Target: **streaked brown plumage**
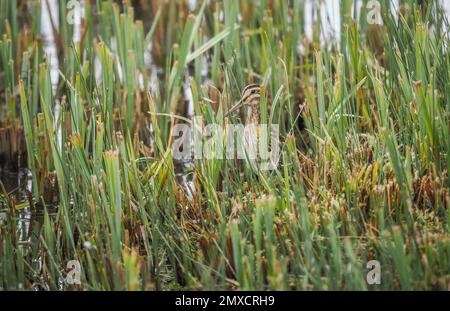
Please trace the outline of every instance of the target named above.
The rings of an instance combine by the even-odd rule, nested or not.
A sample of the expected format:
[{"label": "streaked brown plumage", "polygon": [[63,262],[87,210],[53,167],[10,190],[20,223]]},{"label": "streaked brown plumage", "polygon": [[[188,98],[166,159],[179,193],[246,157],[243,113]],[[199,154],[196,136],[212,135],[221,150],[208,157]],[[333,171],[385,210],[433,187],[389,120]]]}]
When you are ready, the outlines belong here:
[{"label": "streaked brown plumage", "polygon": [[247,112],[245,118],[245,125],[250,126],[248,131],[244,133],[244,137],[248,159],[251,166],[254,171],[258,171],[259,155],[258,145],[259,137],[259,128],[261,120],[261,111],[260,104],[262,87],[258,84],[250,84],[244,88],[241,99],[224,115],[227,116],[243,107],[247,107]]},{"label": "streaked brown plumage", "polygon": [[257,84],[250,84],[244,88],[241,99],[227,112],[225,116],[229,115],[233,112],[245,106],[247,107],[247,114],[245,118],[245,124],[251,124],[260,125],[260,115],[261,117],[260,109],[261,89],[261,85]]}]

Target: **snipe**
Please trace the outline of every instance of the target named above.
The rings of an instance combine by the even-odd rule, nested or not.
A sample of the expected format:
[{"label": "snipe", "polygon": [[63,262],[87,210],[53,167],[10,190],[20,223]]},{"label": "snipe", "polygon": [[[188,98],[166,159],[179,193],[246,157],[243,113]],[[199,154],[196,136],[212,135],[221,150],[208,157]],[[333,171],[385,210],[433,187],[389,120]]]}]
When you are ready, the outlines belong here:
[{"label": "snipe", "polygon": [[262,86],[258,84],[250,84],[245,87],[242,93],[241,99],[225,114],[226,117],[241,108],[246,107],[247,111],[244,122],[247,128],[244,132],[244,136],[243,138],[248,159],[253,170],[258,171],[257,166],[259,163],[259,148],[260,131],[259,127],[261,122],[261,103],[260,105],[261,98]]}]

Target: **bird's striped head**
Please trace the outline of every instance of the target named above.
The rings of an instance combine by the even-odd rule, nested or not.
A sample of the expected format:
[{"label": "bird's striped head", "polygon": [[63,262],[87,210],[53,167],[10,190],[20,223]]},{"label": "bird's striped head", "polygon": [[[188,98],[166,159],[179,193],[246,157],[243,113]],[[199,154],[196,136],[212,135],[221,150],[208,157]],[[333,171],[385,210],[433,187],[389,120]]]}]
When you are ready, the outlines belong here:
[{"label": "bird's striped head", "polygon": [[250,84],[245,87],[242,92],[242,96],[241,99],[225,114],[227,115],[239,109],[243,106],[245,105],[254,106],[259,105],[259,103],[261,96],[261,85],[257,84]]},{"label": "bird's striped head", "polygon": [[259,102],[261,95],[261,85],[257,84],[251,84],[247,86],[243,89],[242,96],[241,102],[242,101],[244,105],[247,104],[252,105],[256,103],[259,104]]}]

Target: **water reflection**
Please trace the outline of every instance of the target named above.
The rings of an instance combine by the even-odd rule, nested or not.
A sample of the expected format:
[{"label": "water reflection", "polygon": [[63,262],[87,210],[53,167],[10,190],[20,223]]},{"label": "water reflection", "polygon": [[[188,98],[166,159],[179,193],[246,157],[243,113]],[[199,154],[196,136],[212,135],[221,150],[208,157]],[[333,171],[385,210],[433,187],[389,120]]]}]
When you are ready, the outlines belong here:
[{"label": "water reflection", "polygon": [[[16,232],[20,247],[28,247],[31,243],[31,234],[34,228],[33,227],[39,228],[42,226],[44,219],[44,208],[37,207],[33,209],[30,203],[32,191],[32,177],[31,172],[27,169],[21,169],[17,172],[13,172],[2,170],[0,172],[0,180],[3,187],[0,188],[0,226],[7,224],[8,219],[14,219],[16,222]],[[57,206],[47,206],[47,210],[50,216],[56,215],[57,210]],[[11,211],[11,203],[14,207],[14,215],[8,215]]]}]

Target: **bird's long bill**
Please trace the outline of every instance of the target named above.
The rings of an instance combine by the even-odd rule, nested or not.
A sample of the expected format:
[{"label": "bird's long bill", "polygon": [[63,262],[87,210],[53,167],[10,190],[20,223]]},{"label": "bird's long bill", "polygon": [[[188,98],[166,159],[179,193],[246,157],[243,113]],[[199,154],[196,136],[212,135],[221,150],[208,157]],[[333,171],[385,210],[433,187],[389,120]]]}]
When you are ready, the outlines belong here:
[{"label": "bird's long bill", "polygon": [[236,103],[233,107],[228,110],[228,112],[226,112],[225,116],[228,116],[232,113],[240,108],[243,104],[243,100],[241,99],[240,101]]}]

